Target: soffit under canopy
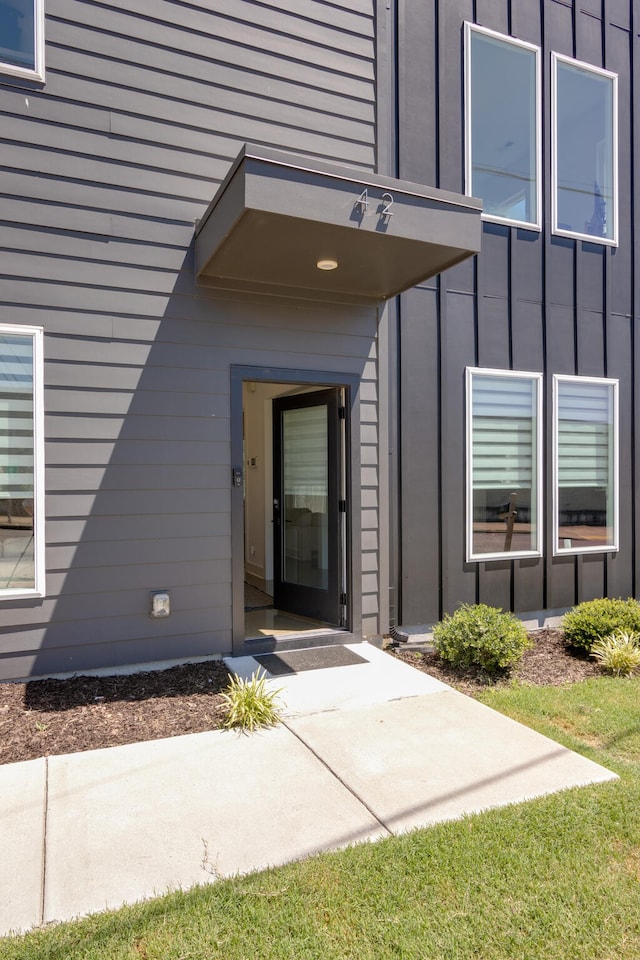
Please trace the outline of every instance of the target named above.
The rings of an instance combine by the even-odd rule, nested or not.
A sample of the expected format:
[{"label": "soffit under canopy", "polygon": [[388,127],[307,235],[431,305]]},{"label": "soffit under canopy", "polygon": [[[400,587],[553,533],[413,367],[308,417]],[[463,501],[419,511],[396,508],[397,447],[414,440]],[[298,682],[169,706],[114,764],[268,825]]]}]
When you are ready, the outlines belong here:
[{"label": "soffit under canopy", "polygon": [[[473,198],[264,148],[245,145],[196,228],[195,254],[197,279],[210,286],[278,295],[359,303],[382,302],[422,282],[481,250],[481,202]],[[338,264],[334,269],[319,269],[322,261]]]}]

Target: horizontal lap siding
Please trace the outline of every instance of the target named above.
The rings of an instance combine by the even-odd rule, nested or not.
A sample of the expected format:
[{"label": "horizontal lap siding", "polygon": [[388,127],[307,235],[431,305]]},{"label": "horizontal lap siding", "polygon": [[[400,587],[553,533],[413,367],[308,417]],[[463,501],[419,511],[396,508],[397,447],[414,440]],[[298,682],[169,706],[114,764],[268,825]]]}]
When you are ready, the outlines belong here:
[{"label": "horizontal lap siding", "polygon": [[[257,298],[211,292],[194,284],[192,245],[195,225],[245,140],[370,170],[374,169],[374,21],[371,3],[267,2],[116,4],[50,0],[47,4],[47,82],[37,90],[0,82],[0,321],[41,324],[45,330],[45,380],[47,596],[43,602],[21,601],[0,604],[0,676],[20,676],[122,663],[229,652],[231,644],[230,434],[229,376],[231,364],[287,367],[367,374],[368,415],[376,428],[374,311],[295,304],[266,305]],[[170,588],[173,614],[166,622],[148,619],[148,591]],[[363,427],[363,469],[372,469],[373,435]],[[367,553],[367,573],[375,575],[376,555]],[[375,484],[370,483],[367,504],[376,498]]]},{"label": "horizontal lap siding", "polygon": [[[417,0],[403,4],[399,27],[404,46],[399,67],[400,174],[457,192],[464,191],[463,26],[465,19],[543,47],[543,234],[485,222],[481,254],[403,298],[401,336],[403,623],[431,623],[463,602],[482,601],[523,613],[563,608],[604,593],[621,597],[635,593],[636,551],[640,542],[633,495],[639,451],[633,407],[638,370],[634,368],[634,275],[632,131],[636,126],[633,87],[637,41],[631,18],[634,2],[622,0],[587,5],[553,0],[442,0],[426,15]],[[465,564],[465,448],[464,369],[473,365],[544,373],[544,558]],[[616,249],[552,236],[550,212],[550,54],[552,50],[610,69],[619,75],[619,201],[620,243]],[[553,373],[620,378],[620,487],[621,537],[619,553],[553,558],[551,389]]]}]

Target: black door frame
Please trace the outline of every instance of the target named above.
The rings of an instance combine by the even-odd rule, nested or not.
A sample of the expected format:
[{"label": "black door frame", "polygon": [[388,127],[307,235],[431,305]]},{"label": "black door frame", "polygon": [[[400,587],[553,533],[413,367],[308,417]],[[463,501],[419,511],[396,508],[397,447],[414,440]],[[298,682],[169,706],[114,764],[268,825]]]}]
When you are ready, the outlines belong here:
[{"label": "black door frame", "polygon": [[[346,591],[346,584],[342,583],[344,554],[347,548],[346,532],[341,530],[340,504],[343,471],[340,429],[341,388],[331,387],[315,391],[289,395],[272,400],[273,420],[273,462],[274,580],[274,606],[278,609],[323,621],[337,627],[342,625],[341,612],[341,593]],[[284,570],[282,553],[287,519],[287,512],[282,489],[283,480],[282,437],[283,425],[280,415],[284,410],[326,405],[327,413],[327,477],[328,485],[327,508],[327,563],[328,583],[324,589],[287,582]],[[346,607],[348,597],[343,600]],[[305,515],[313,516],[306,510]]]},{"label": "black door frame", "polygon": [[244,521],[243,482],[244,478],[243,447],[243,384],[248,381],[320,387],[342,387],[345,391],[346,419],[345,465],[347,501],[347,518],[345,544],[346,560],[346,589],[348,600],[348,622],[345,629],[330,631],[326,635],[313,633],[313,644],[358,642],[362,638],[361,539],[360,378],[357,374],[348,374],[332,371],[231,365],[231,460],[229,480],[231,492],[232,608],[232,654],[236,656],[278,648],[278,640],[245,641],[244,580]]}]

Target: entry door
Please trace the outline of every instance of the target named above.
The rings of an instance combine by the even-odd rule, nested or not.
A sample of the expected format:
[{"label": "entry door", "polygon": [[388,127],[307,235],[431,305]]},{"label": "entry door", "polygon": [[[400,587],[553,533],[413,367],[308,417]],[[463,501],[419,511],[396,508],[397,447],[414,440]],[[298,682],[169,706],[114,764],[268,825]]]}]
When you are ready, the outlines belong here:
[{"label": "entry door", "polygon": [[340,389],[333,388],[306,394],[275,399],[273,403],[274,470],[273,501],[274,539],[274,606],[278,609],[337,625],[341,624],[342,526],[345,505],[341,501],[341,468]]}]

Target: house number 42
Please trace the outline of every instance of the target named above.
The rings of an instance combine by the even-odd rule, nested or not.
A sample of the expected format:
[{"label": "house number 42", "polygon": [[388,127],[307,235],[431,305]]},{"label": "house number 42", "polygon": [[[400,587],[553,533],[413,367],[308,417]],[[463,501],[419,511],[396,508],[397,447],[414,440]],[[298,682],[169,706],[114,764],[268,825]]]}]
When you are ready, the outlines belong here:
[{"label": "house number 42", "polygon": [[[382,196],[380,203],[377,209],[379,216],[388,218],[394,215],[392,209],[394,201],[393,195],[386,191]],[[366,213],[369,203],[368,189],[365,188],[355,202],[355,206],[360,208],[361,216]]]}]

